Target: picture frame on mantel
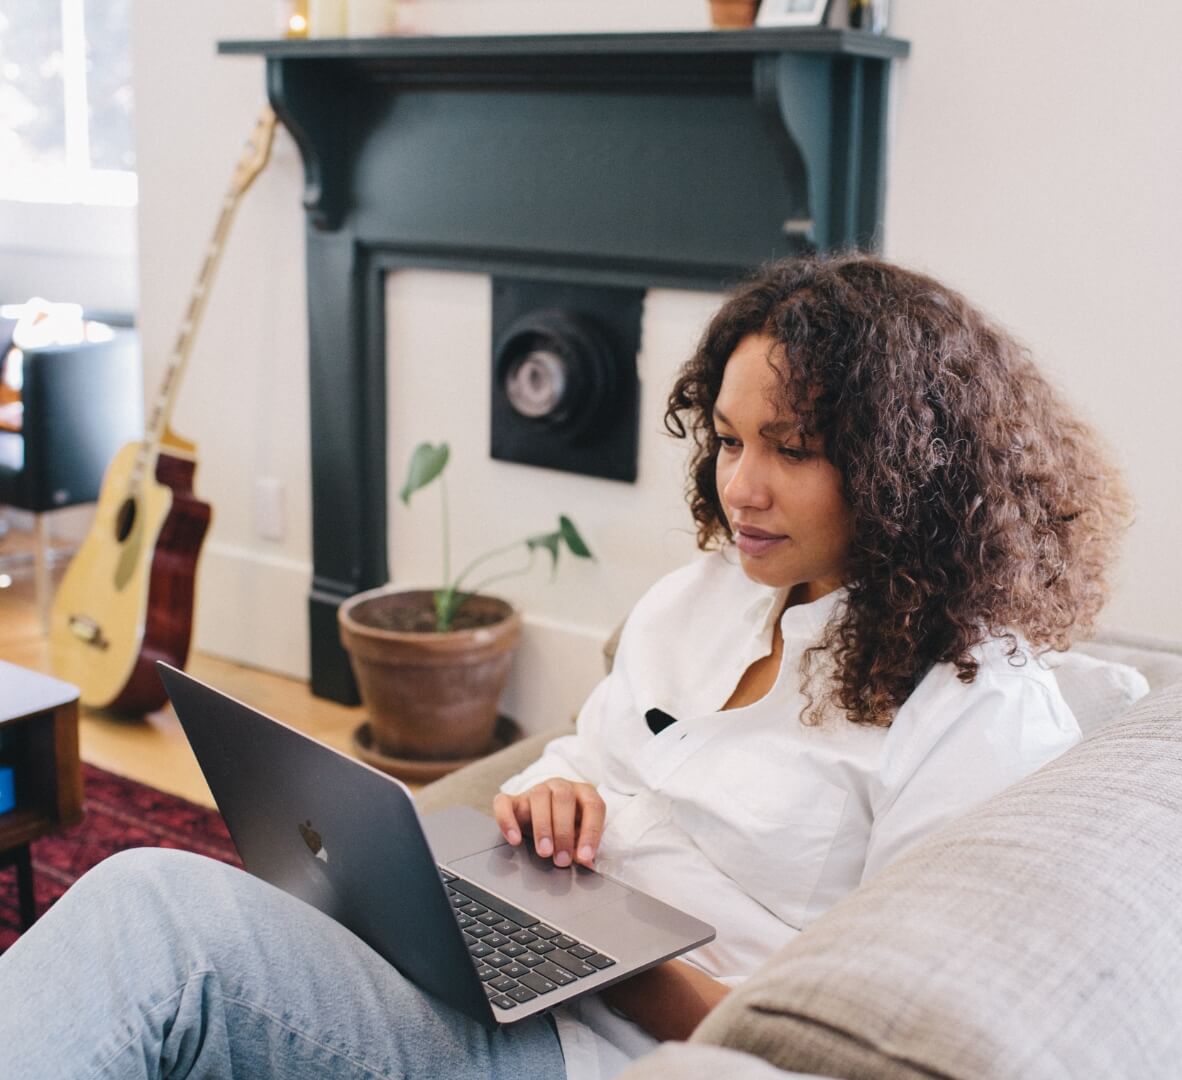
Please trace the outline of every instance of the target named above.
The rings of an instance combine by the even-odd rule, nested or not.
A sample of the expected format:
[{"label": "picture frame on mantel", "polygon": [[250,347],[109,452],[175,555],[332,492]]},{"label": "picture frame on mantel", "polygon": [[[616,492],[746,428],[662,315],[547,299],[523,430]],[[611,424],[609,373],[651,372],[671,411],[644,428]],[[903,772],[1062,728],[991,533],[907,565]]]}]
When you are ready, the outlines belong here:
[{"label": "picture frame on mantel", "polygon": [[824,24],[830,0],[762,0],[756,18],[756,27],[818,26]]}]

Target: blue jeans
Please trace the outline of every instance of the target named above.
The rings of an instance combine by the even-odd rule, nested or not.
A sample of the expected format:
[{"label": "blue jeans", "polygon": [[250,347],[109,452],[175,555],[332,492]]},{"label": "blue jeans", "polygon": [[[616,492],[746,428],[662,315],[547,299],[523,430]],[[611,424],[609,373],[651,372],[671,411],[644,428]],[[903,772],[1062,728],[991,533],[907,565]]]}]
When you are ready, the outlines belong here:
[{"label": "blue jeans", "polygon": [[94,1077],[286,1078],[535,1078],[553,1080],[564,1076],[563,1057],[552,1022],[541,1017],[492,1032],[421,992],[355,936],[316,910],[241,871],[189,853],[142,848],[116,855],[85,875],[0,960],[0,1075],[9,1080],[81,1080]]}]

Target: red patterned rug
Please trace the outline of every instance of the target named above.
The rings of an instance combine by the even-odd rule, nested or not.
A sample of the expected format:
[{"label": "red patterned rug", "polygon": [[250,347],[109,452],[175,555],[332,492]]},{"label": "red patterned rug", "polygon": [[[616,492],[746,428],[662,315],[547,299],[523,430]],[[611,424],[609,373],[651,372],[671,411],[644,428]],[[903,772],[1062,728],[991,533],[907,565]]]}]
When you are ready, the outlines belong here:
[{"label": "red patterned rug", "polygon": [[[34,841],[31,847],[37,912],[41,914],[85,871],[113,853],[132,847],[157,846],[197,852],[236,865],[241,865],[220,814],[214,811],[83,763],[85,820],[65,832]],[[20,934],[15,868],[0,870],[0,952],[12,944]]]}]

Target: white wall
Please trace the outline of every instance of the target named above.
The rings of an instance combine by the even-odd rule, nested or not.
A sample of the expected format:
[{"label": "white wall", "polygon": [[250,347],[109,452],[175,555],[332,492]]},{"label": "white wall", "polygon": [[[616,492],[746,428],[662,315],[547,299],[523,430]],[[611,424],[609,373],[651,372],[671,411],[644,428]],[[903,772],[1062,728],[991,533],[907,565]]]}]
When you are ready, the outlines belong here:
[{"label": "white wall", "polygon": [[[1182,328],[1170,302],[1178,293],[1179,207],[1171,185],[1180,163],[1178,124],[1182,79],[1165,44],[1174,9],[1163,0],[1144,0],[1120,20],[1056,0],[1039,5],[1000,0],[988,12],[932,0],[895,0],[893,31],[913,41],[912,57],[896,66],[886,251],[955,283],[1019,334],[1119,450],[1142,506],[1109,622],[1118,628],[1182,639],[1171,597],[1182,592],[1173,541],[1181,526],[1170,433],[1182,386],[1173,353]],[[548,526],[559,511],[573,515],[600,557],[596,565],[566,563],[552,584],[543,568],[502,588],[529,613],[529,629],[506,707],[531,729],[570,713],[599,672],[598,644],[649,581],[693,551],[687,515],[680,503],[682,449],[660,434],[661,400],[717,297],[656,290],[647,298],[640,369],[643,390],[640,480],[634,487],[487,460],[488,282],[479,276],[405,271],[388,280],[390,481],[398,485],[410,445],[422,438],[450,440],[455,456],[449,472],[456,558]],[[300,167],[293,145],[281,132],[272,163],[243,202],[181,395],[176,427],[200,444],[198,492],[214,504],[215,522],[201,565],[196,647],[296,675],[306,674],[305,600],[310,572],[306,350]],[[274,30],[272,0],[181,5],[180,0],[139,0],[134,17],[140,180],[140,295],[149,388],[170,346],[231,170],[264,96],[261,60],[216,56],[217,37],[268,37]],[[651,0],[647,5],[568,0],[407,0],[402,12],[425,29],[486,30],[493,11],[502,32],[705,25],[705,0]],[[391,498],[391,567],[400,583],[432,581],[438,566],[434,492],[424,492],[409,510]],[[259,477],[277,478],[286,493],[286,536],[279,543],[258,538],[254,520],[254,484]],[[450,333],[442,346],[434,334],[442,312]]]}]

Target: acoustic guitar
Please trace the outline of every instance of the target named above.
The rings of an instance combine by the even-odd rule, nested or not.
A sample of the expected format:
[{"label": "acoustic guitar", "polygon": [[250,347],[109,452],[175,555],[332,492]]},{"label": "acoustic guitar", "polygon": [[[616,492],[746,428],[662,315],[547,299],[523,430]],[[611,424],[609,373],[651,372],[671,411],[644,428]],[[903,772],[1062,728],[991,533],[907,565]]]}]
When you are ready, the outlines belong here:
[{"label": "acoustic guitar", "polygon": [[49,643],[54,673],[79,687],[82,704],[138,716],[162,707],[167,697],[153,665],[159,659],[183,669],[190,645],[197,561],[211,518],[211,507],[193,494],[196,446],[172,432],[170,421],[179,387],[233,216],[243,196],[269,159],[277,118],[268,106],[261,115],[224,198],[219,217],[152,408],[143,441],[127,444],[117,453],[105,473],[91,529],[67,569],[52,605]]}]

